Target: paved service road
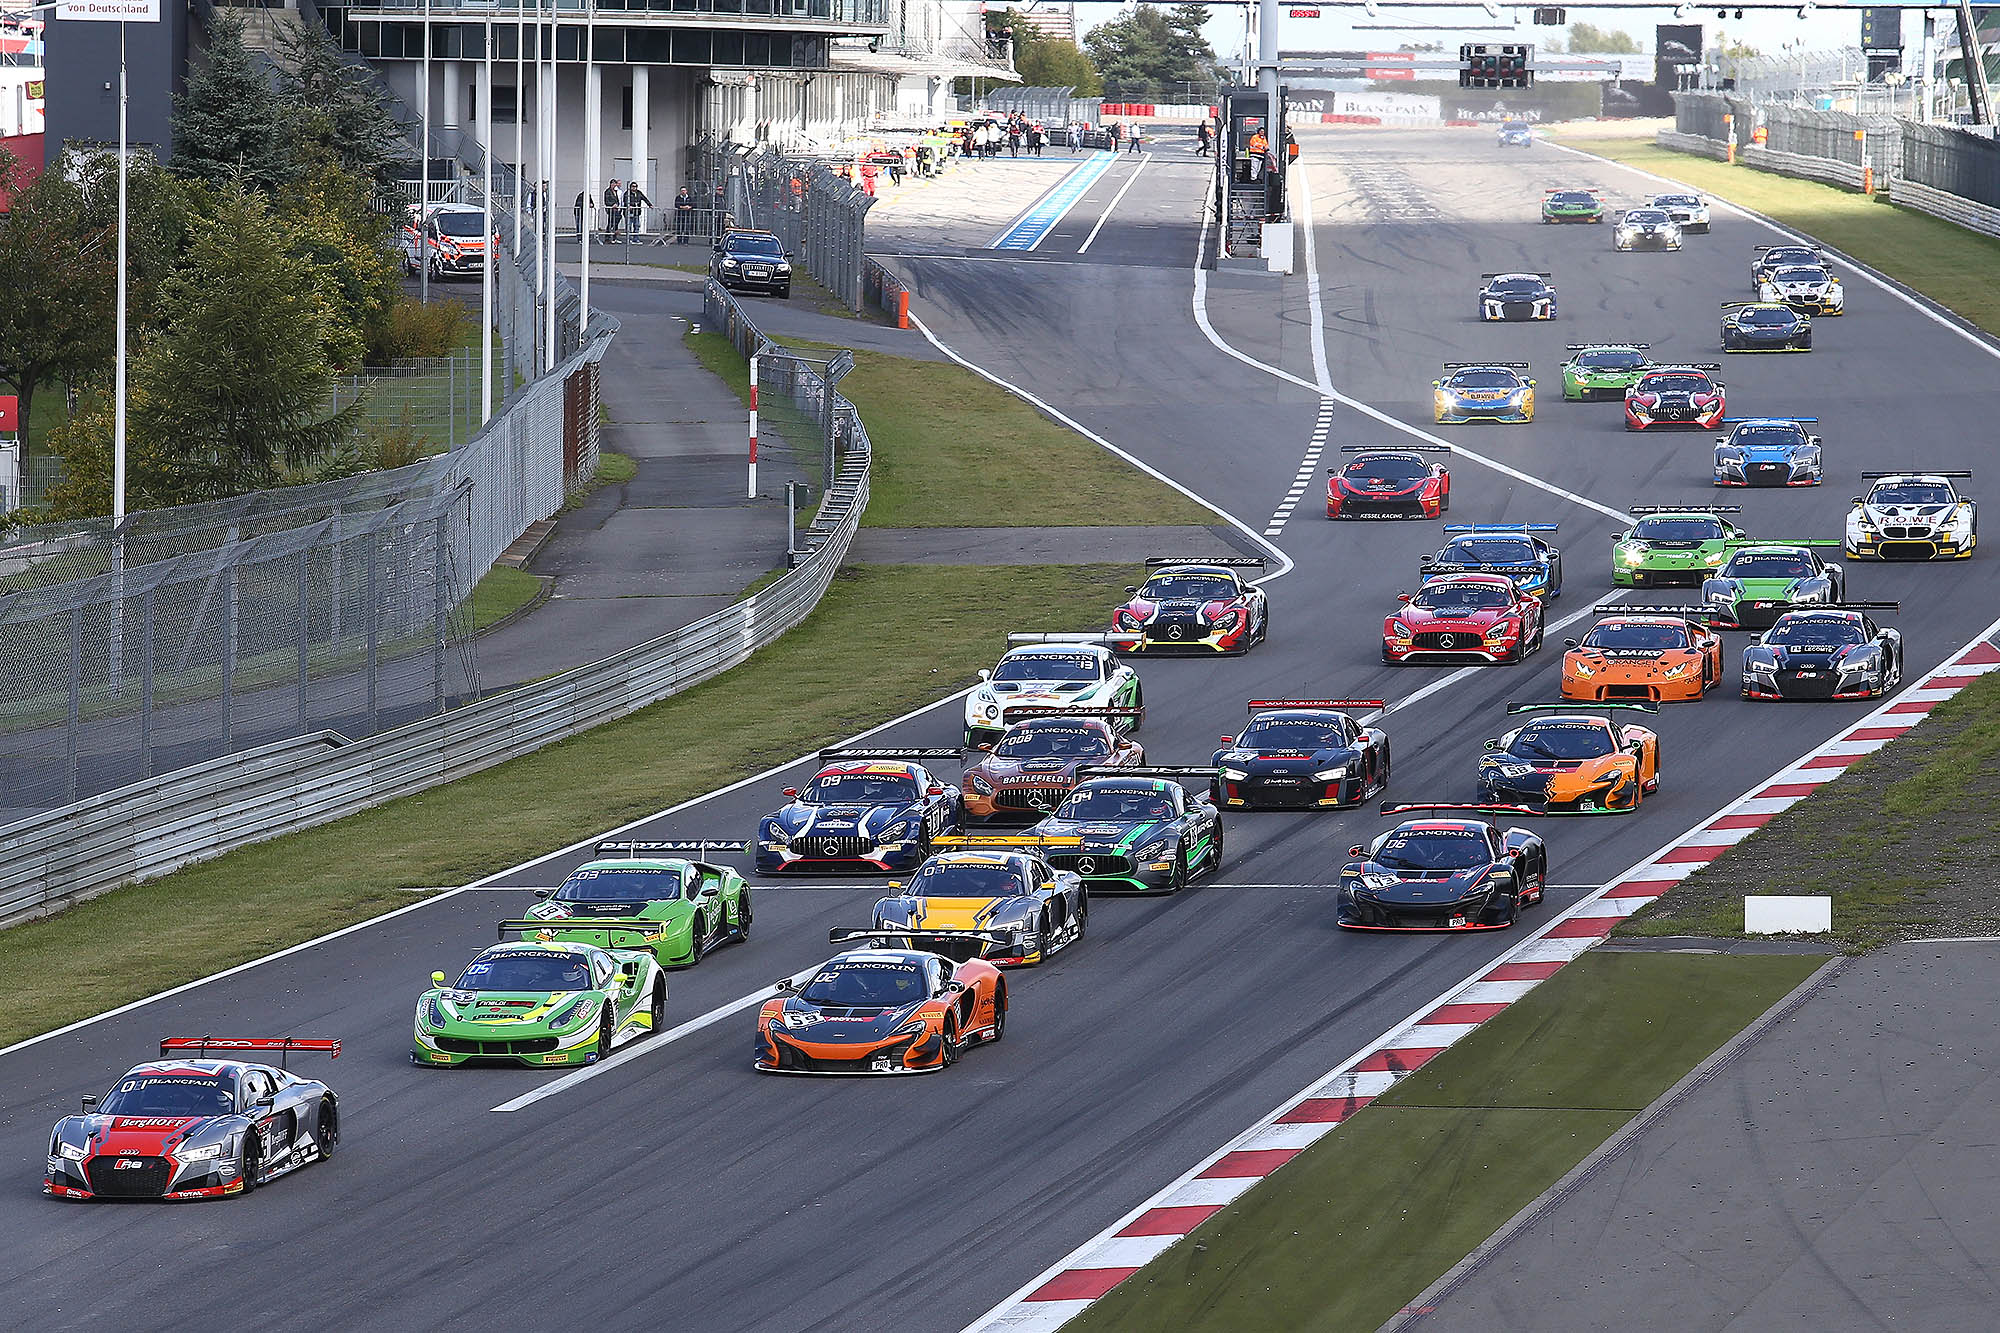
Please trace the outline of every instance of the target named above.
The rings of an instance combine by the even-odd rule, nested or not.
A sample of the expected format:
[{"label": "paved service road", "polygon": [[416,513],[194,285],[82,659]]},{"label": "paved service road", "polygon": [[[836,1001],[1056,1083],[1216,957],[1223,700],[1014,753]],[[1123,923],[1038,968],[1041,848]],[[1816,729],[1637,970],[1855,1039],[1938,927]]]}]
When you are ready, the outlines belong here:
[{"label": "paved service road", "polygon": [[2000,1136],[2000,1061],[1991,1038],[1991,998],[2000,982],[2000,946],[1988,941],[1898,944],[1851,961],[1822,989],[1774,1025],[1475,1269],[1427,1315],[1407,1325],[1424,1333],[1581,1330],[1629,1327],[1724,1330],[1992,1329],[1999,1304],[2000,1225],[1996,1220],[1994,1144]]},{"label": "paved service road", "polygon": [[[1173,899],[1098,901],[1086,942],[1042,969],[1013,975],[1008,1038],[936,1078],[871,1082],[766,1079],[749,1071],[751,1014],[740,1010],[572,1083],[520,1071],[418,1071],[407,1065],[411,1001],[432,969],[458,965],[529,901],[519,890],[475,890],[0,1058],[0,1139],[20,1176],[0,1208],[15,1253],[0,1301],[37,1327],[153,1320],[164,1307],[194,1323],[296,1316],[334,1327],[583,1323],[705,1330],[959,1329],[1299,1088],[1503,951],[1510,937],[1341,937],[1327,891],[1347,848],[1383,826],[1378,814],[1228,816],[1225,873]],[[1531,427],[1451,428],[1450,436],[1514,471],[1454,459],[1454,521],[1558,521],[1568,557],[1561,619],[1608,592],[1609,507],[1711,500],[1708,436],[1627,437],[1614,406],[1555,402],[1563,342],[1644,337],[1668,354],[1711,360],[1717,301],[1742,294],[1749,250],[1771,234],[1731,215],[1679,255],[1614,255],[1601,229],[1540,227],[1532,219],[1545,184],[1597,183],[1629,197],[1627,173],[1552,152],[1499,157],[1486,133],[1307,131],[1327,384],[1424,432],[1436,364],[1470,354],[1532,360],[1546,393]],[[1104,221],[1121,161],[1029,258],[899,258],[920,315],[945,343],[992,373],[1020,384],[1262,531],[1292,487],[1321,416],[1322,396],[1223,355],[1193,323],[1192,286],[1202,162],[1161,156]],[[1298,692],[1422,700],[1389,713],[1395,800],[1467,799],[1478,741],[1501,730],[1504,702],[1553,694],[1561,631],[1532,665],[1465,672],[1382,667],[1378,627],[1438,526],[1325,522],[1312,491],[1276,539],[1298,566],[1271,583],[1272,639],[1241,661],[1143,661],[1151,759],[1203,763],[1251,698]],[[185,1209],[60,1207],[33,1192],[49,1122],[171,1033],[224,1030],[339,1035],[349,1052],[332,1071],[349,1129],[341,1157],[241,1202]],[[1819,491],[1737,496],[1753,534],[1836,536],[1854,471],[1899,463],[1983,465],[1990,355],[1858,280],[1846,319],[1826,323],[1819,352],[1730,364],[1733,410],[1819,414],[1835,479]],[[1660,716],[1665,784],[1638,816],[1545,823],[1557,884],[1600,884],[1868,710],[1868,704],[1749,706],[1726,691]],[[877,890],[865,881],[757,884],[755,938],[673,977],[670,1023],[700,1019],[825,956],[828,928],[863,923]],[[1997,613],[1985,556],[1962,565],[1856,570],[1857,596],[1903,598],[1910,672],[1925,671]],[[1214,328],[1244,355],[1318,384],[1311,282],[1216,274],[1205,301]],[[1565,319],[1551,326],[1479,326],[1469,319],[1479,272],[1517,266],[1558,273]],[[645,834],[745,837],[796,767],[646,823]],[[958,738],[960,705],[950,701],[884,732],[882,740],[936,746]],[[1332,443],[1405,439],[1344,401],[1330,415]],[[556,883],[573,852],[506,877],[516,887]],[[515,1112],[490,1111],[535,1088],[551,1093]],[[92,1255],[87,1285],[69,1264]]]}]

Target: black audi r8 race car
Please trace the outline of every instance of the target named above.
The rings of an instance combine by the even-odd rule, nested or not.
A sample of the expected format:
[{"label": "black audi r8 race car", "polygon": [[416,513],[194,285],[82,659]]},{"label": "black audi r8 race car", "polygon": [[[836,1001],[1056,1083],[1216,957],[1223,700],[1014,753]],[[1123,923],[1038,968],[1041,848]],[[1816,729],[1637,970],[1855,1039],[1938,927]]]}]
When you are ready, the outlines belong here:
[{"label": "black audi r8 race car", "polygon": [[1258,557],[1186,559],[1156,556],[1145,561],[1150,573],[1143,586],[1127,586],[1128,601],[1113,611],[1109,643],[1121,653],[1186,651],[1240,653],[1263,641],[1268,632],[1268,603],[1263,589],[1238,577],[1237,569],[1262,569],[1266,562]]},{"label": "black audi r8 race car", "polygon": [[1191,779],[1205,785],[1214,779],[1213,768],[1140,768],[1087,774],[1054,813],[1033,827],[1030,833],[1053,841],[1080,840],[1075,850],[1052,850],[1049,860],[1060,869],[1076,873],[1092,893],[1173,893],[1198,875],[1220,869],[1224,836],[1219,815],[1206,790],[1191,793],[1180,784]]},{"label": "black audi r8 race car", "polygon": [[1215,768],[1214,799],[1227,808],[1330,809],[1370,800],[1387,787],[1391,764],[1389,740],[1384,731],[1363,725],[1343,709],[1381,710],[1385,705],[1380,699],[1257,699],[1247,703],[1252,717],[1239,736],[1224,736],[1212,762]]},{"label": "black audi r8 race car", "polygon": [[1478,294],[1478,317],[1482,322],[1554,320],[1557,314],[1557,291],[1550,281],[1551,273],[1482,273],[1483,285]]},{"label": "black audi r8 race car", "polygon": [[[341,1136],[337,1100],[326,1084],[295,1075],[285,1067],[290,1053],[317,1053],[339,1058],[340,1041],[320,1038],[202,1038],[167,1038],[160,1043],[161,1060],[132,1067],[103,1097],[85,1097],[80,1114],[58,1121],[50,1137],[44,1193],[65,1199],[144,1198],[184,1201],[237,1195],[333,1154]],[[266,1050],[280,1053],[279,1067],[249,1062],[237,1057]]]},{"label": "black audi r8 race car", "polygon": [[1868,613],[1874,610],[1899,611],[1899,602],[1838,603],[1786,612],[1742,654],[1742,695],[1745,699],[1782,700],[1865,699],[1887,695],[1902,682],[1904,658],[1903,638],[1898,630],[1878,626]]},{"label": "black audi r8 race car", "polygon": [[1404,446],[1390,449],[1351,445],[1340,448],[1342,453],[1355,455],[1341,467],[1328,469],[1327,518],[1434,518],[1449,510],[1451,476],[1446,466],[1431,456],[1450,454],[1448,447],[1432,445]]},{"label": "black audi r8 race car", "polygon": [[1509,805],[1383,805],[1383,815],[1430,815],[1405,820],[1367,846],[1350,847],[1351,861],[1340,870],[1336,924],[1345,929],[1436,931],[1499,929],[1515,925],[1521,909],[1542,902],[1547,880],[1547,853],[1541,837],[1521,828],[1503,828],[1473,815],[1532,816],[1541,813],[1532,807]]}]

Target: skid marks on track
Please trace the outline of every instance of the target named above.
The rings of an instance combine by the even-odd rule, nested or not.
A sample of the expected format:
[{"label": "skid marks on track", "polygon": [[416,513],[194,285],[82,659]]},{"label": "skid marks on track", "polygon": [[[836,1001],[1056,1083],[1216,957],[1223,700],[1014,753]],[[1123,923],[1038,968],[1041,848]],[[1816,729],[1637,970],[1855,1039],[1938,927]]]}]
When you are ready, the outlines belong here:
[{"label": "skid marks on track", "polygon": [[1335,402],[1330,398],[1322,398],[1310,443],[1291,487],[1272,515],[1263,534],[1267,538],[1279,536],[1295,510],[1311,486],[1318,471],[1331,425]]},{"label": "skid marks on track", "polygon": [[1344,166],[1344,174],[1372,220],[1398,222],[1442,222],[1444,215],[1440,209],[1426,194],[1414,175],[1398,166],[1389,164],[1357,163]]}]

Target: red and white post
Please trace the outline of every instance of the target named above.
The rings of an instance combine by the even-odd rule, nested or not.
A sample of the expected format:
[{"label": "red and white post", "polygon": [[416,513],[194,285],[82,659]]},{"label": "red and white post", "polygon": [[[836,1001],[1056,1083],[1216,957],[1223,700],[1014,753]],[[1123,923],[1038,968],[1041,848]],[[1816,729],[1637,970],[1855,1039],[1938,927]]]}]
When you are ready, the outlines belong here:
[{"label": "red and white post", "polygon": [[748,464],[748,498],[754,499],[757,494],[758,394],[759,353],[753,352],[749,359],[749,441]]}]

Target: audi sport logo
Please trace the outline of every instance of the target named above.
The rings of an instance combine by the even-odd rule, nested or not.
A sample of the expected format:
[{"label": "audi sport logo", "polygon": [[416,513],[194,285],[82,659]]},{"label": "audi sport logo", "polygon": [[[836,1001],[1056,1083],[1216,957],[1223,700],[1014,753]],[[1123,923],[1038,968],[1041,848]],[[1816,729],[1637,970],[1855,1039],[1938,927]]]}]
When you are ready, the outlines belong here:
[{"label": "audi sport logo", "polygon": [[1448,649],[1454,647],[1457,641],[1455,635],[1448,633],[1440,635],[1438,642],[1440,647]]},{"label": "audi sport logo", "polygon": [[1094,872],[1097,867],[1097,863],[1093,857],[1082,857],[1075,863],[1079,874],[1088,875]]}]

